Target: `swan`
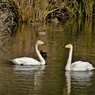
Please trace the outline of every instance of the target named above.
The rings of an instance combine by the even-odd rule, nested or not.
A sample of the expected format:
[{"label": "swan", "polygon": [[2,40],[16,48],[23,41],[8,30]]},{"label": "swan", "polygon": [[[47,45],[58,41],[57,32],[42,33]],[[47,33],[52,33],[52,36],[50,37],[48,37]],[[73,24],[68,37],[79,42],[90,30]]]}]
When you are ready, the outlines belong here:
[{"label": "swan", "polygon": [[65,48],[69,48],[70,49],[69,54],[69,56],[67,62],[67,66],[66,64],[65,70],[74,71],[84,71],[93,70],[94,69],[92,65],[93,64],[88,63],[90,62],[77,61],[71,64],[72,60],[72,58],[73,46],[70,44],[69,44],[65,46]]},{"label": "swan", "polygon": [[34,59],[29,57],[26,57],[16,58],[11,61],[15,64],[22,65],[45,65],[45,61],[43,57],[41,55],[38,49],[38,46],[44,44],[41,40],[38,40],[36,43],[35,47],[37,55],[38,55],[40,61],[38,61]]}]

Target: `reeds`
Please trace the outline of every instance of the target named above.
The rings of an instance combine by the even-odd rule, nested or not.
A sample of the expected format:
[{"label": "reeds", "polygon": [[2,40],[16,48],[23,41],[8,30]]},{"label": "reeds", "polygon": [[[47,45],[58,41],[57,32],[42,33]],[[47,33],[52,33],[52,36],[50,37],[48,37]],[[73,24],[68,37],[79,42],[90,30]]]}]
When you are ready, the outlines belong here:
[{"label": "reeds", "polygon": [[7,1],[5,2],[10,1],[8,2],[12,1],[14,2],[17,8],[17,10],[19,14],[19,18],[20,18],[19,20],[23,22],[29,22],[33,21],[34,22],[36,21],[45,22],[45,20],[46,20],[48,16],[53,17],[63,18],[67,16],[71,18],[74,17],[92,17],[95,12],[94,13],[95,9],[94,7],[95,5],[95,0],[1,0],[3,1]]},{"label": "reeds", "polygon": [[[45,20],[50,13],[53,16],[59,17],[64,16],[65,13],[68,14],[69,17],[83,17],[83,16],[87,17],[91,17],[93,14],[93,8],[95,1],[93,0],[57,0],[59,1],[55,0],[13,0],[16,4],[18,7],[19,14],[21,17],[22,21],[45,21]],[[64,9],[65,11],[65,12],[63,11]]]},{"label": "reeds", "polygon": [[9,9],[5,8],[1,8],[0,11],[0,46],[1,48],[4,44],[5,42],[6,44],[9,39],[12,32],[11,29],[14,24],[15,24],[13,20],[14,16],[13,18],[14,15],[13,14]]}]

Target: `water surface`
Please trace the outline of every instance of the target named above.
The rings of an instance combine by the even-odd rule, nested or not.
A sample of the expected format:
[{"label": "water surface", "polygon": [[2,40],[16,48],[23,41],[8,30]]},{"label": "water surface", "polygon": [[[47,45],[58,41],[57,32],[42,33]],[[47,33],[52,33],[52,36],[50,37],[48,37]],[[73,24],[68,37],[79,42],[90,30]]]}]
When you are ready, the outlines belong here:
[{"label": "water surface", "polygon": [[[64,48],[66,44],[70,43],[73,44],[74,48],[73,57],[73,61],[81,60],[85,61],[89,61],[94,67],[95,65],[95,27],[95,21],[90,19],[85,21],[81,20],[77,20],[79,21],[74,20],[68,21],[62,24],[55,25],[53,24],[49,24],[37,27],[26,25],[21,25],[18,27],[16,32],[12,35],[10,39],[0,50],[0,94],[3,95],[54,95],[95,95],[95,73],[94,71],[84,72],[65,72],[65,68],[68,56],[68,52],[69,50]],[[32,57],[38,60],[37,53],[36,55],[35,48],[35,44],[38,39],[39,41],[39,39],[46,43],[46,46],[40,46],[39,49],[44,51],[47,52],[46,65],[42,67],[22,66],[18,66],[14,65],[9,61],[12,59],[18,57],[27,56]],[[41,34],[40,30],[46,30],[46,32]]]}]

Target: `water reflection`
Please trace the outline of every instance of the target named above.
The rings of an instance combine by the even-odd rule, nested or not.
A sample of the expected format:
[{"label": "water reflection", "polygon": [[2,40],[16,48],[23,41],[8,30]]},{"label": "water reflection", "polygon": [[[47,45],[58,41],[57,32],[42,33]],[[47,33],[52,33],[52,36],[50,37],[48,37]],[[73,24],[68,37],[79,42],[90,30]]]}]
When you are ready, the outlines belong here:
[{"label": "water reflection", "polygon": [[[42,65],[42,66],[20,66],[20,65],[14,65],[14,67],[13,68],[16,74],[21,74],[24,75],[24,77],[28,75],[31,75],[34,76],[34,87],[33,87],[33,95],[40,95],[40,93],[43,93],[41,92],[41,88],[43,83],[42,82],[44,82],[42,81],[43,80],[42,77],[43,77],[44,71],[45,70],[45,65]],[[27,82],[29,82],[27,81]],[[25,78],[24,78],[25,79]]]},{"label": "water reflection", "polygon": [[33,73],[39,72],[45,70],[45,65],[39,66],[26,66],[22,65],[24,66],[20,65],[14,65],[13,68],[16,73],[29,74],[35,74]]},{"label": "water reflection", "polygon": [[[38,31],[39,30],[46,30],[45,35],[42,35],[36,34],[35,27],[34,27],[27,25],[23,25],[19,26],[17,30],[12,36],[9,43],[8,41],[4,47],[9,53],[9,54],[4,50],[2,50],[2,54],[0,56],[0,95],[7,95],[5,94],[12,95],[63,95],[63,87],[64,89],[64,95],[67,95],[66,83],[68,83],[67,88],[68,86],[68,95],[91,95],[89,94],[91,91],[92,95],[95,95],[95,78],[93,72],[73,72],[67,73],[65,78],[64,70],[67,60],[68,52],[69,51],[64,48],[66,44],[70,43],[74,45],[73,59],[72,61],[82,60],[84,61],[88,61],[94,65],[95,61],[95,21],[92,22],[91,20],[85,21],[80,20],[76,21],[77,20],[70,20],[72,21],[67,21],[66,23],[59,25],[61,24],[54,25],[54,24],[39,27]],[[46,61],[47,65],[45,68],[45,70],[40,67],[33,67],[35,68],[27,67],[17,66],[9,64],[9,65],[5,62],[1,62],[1,59],[7,59],[7,60],[19,57],[25,57],[23,56],[32,57],[38,60],[37,53],[36,55],[35,48],[35,44],[38,39],[39,39],[46,43],[46,46],[39,47],[39,50],[41,50],[47,53],[47,57]]]},{"label": "water reflection", "polygon": [[[91,86],[91,80],[94,74],[94,71],[78,72],[73,71],[69,72],[71,71],[66,71],[65,74],[67,86],[67,95],[71,95],[71,91],[72,92],[71,90],[74,88],[77,88],[76,90],[74,89],[74,95],[77,91],[82,92],[78,90],[81,90],[81,87],[83,90],[83,88]],[[73,86],[72,87],[72,85],[73,85]]]},{"label": "water reflection", "polygon": [[40,72],[36,72],[34,78],[34,95],[38,95],[42,94],[41,90],[42,92],[42,84],[45,84],[41,82],[44,82],[42,80],[42,76],[44,72],[41,70]]}]

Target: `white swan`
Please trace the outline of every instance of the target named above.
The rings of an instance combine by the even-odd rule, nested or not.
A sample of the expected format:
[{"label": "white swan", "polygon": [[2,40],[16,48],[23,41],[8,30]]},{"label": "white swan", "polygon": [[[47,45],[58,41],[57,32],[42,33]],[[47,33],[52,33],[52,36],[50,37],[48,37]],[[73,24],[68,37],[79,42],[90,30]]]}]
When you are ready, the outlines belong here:
[{"label": "white swan", "polygon": [[41,55],[38,49],[38,46],[44,44],[41,40],[38,40],[36,43],[35,47],[36,51],[37,54],[40,60],[41,61],[38,61],[34,59],[29,57],[26,57],[16,58],[11,61],[15,64],[22,65],[45,65],[45,61],[43,57]]},{"label": "white swan", "polygon": [[67,62],[67,64],[65,68],[65,70],[74,71],[82,71],[93,70],[94,69],[92,65],[93,64],[88,63],[90,62],[77,61],[71,64],[72,60],[72,58],[73,46],[70,44],[69,44],[64,47],[66,48],[70,48],[69,55]]}]

